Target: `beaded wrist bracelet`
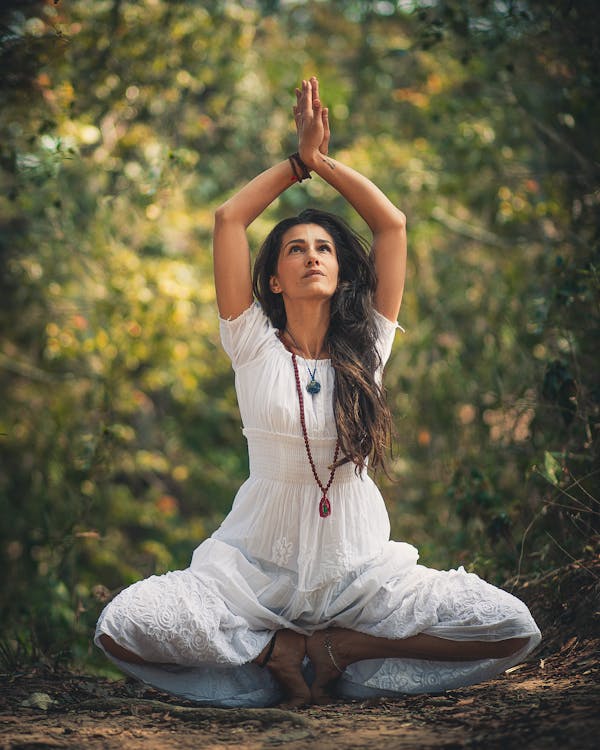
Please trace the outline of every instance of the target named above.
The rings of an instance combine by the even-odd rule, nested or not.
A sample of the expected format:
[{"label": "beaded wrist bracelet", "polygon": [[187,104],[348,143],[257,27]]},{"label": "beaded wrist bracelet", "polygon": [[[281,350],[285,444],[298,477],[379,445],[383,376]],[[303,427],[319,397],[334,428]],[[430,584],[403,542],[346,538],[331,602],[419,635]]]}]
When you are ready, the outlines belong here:
[{"label": "beaded wrist bracelet", "polygon": [[305,179],[311,179],[310,171],[306,165],[302,160],[298,152],[296,152],[289,156],[288,159],[291,165],[292,170],[297,181],[300,183]]}]

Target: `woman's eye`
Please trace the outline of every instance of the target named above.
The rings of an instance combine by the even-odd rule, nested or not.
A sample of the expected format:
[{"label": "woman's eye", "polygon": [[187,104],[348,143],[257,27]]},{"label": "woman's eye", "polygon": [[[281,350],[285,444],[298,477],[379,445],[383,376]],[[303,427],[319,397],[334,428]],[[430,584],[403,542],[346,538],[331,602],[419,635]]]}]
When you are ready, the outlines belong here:
[{"label": "woman's eye", "polygon": [[321,245],[319,248],[319,250],[325,252],[329,252],[331,251],[331,247],[328,245]]}]

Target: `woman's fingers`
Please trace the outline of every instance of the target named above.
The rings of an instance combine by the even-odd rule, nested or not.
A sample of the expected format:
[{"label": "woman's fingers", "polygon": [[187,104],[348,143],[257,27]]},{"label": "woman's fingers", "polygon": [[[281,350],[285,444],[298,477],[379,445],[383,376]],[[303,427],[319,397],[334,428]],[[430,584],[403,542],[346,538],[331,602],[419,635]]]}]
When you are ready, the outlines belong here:
[{"label": "woman's fingers", "polygon": [[319,149],[322,154],[327,155],[328,151],[328,147],[330,139],[330,129],[328,115],[328,108],[323,108],[321,115],[323,126],[324,133],[323,136],[323,140]]},{"label": "woman's fingers", "polygon": [[300,102],[301,106],[301,115],[308,117],[312,117],[313,112],[312,99],[312,89],[310,81],[304,80],[302,82],[302,90]]},{"label": "woman's fingers", "polygon": [[300,145],[319,151],[323,154],[327,154],[330,135],[327,109],[323,108],[319,96],[319,86],[317,78],[314,76],[307,80],[303,80],[300,88],[295,89],[296,99],[296,105],[292,108]]},{"label": "woman's fingers", "polygon": [[319,89],[319,85],[318,80],[314,75],[310,80],[312,100],[314,106],[316,102],[320,108]]},{"label": "woman's fingers", "polygon": [[296,88],[295,90],[297,105],[308,110],[312,108],[321,108],[321,104],[319,92],[319,85],[318,80],[314,75],[310,79],[302,81],[302,88]]}]

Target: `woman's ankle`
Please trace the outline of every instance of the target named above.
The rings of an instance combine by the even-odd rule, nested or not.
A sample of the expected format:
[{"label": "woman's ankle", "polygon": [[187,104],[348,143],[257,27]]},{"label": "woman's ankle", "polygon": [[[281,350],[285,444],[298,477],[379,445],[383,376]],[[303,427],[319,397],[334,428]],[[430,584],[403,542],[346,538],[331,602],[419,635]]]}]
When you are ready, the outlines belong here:
[{"label": "woman's ankle", "polygon": [[257,664],[262,668],[266,667],[272,657],[276,642],[277,634],[277,630],[263,649],[252,662]]}]

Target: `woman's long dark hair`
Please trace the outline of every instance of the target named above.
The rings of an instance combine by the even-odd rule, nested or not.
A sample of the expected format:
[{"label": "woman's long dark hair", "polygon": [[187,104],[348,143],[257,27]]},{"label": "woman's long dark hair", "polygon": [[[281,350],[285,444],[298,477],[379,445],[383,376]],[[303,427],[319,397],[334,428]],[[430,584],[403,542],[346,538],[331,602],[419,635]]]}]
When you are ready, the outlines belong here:
[{"label": "woman's long dark hair", "polygon": [[306,209],[297,216],[286,219],[277,224],[264,241],[256,260],[253,273],[253,293],[276,329],[284,330],[286,326],[286,314],[282,296],[271,291],[270,280],[276,272],[283,234],[291,227],[302,224],[316,224],[324,228],[334,240],[339,268],[338,287],[331,300],[331,317],[326,342],[335,372],[334,412],[341,453],[345,457],[341,462],[349,460],[355,463],[359,471],[365,467],[365,459],[370,456],[372,467],[385,467],[385,454],[391,438],[392,419],[383,391],[376,378],[376,371],[382,364],[376,348],[377,333],[373,304],[376,280],[374,267],[367,242],[358,235],[338,216],[315,209]]}]

